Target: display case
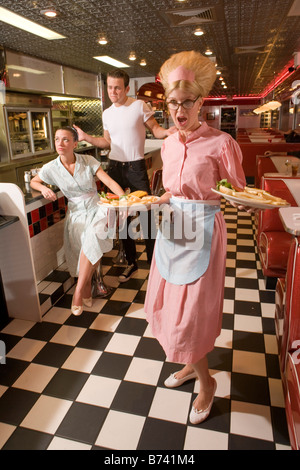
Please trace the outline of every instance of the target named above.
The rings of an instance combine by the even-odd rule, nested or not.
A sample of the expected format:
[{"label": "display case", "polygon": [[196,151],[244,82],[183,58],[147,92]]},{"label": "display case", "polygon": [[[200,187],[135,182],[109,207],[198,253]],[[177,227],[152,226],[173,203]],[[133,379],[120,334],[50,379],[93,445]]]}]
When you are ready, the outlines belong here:
[{"label": "display case", "polygon": [[12,160],[28,157],[34,155],[38,155],[50,152],[54,150],[52,133],[51,112],[49,108],[35,108],[11,107],[5,107],[5,116],[8,135],[9,152]]}]

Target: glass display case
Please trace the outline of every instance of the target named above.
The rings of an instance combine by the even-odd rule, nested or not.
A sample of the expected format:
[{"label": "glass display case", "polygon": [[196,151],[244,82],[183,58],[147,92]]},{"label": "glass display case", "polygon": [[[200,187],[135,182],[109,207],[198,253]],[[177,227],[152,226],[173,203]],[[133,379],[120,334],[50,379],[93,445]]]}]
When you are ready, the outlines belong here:
[{"label": "glass display case", "polygon": [[18,159],[50,152],[54,150],[52,132],[51,113],[50,109],[44,108],[37,108],[27,109],[20,107],[5,107],[5,114],[9,139],[8,140],[11,159]]}]

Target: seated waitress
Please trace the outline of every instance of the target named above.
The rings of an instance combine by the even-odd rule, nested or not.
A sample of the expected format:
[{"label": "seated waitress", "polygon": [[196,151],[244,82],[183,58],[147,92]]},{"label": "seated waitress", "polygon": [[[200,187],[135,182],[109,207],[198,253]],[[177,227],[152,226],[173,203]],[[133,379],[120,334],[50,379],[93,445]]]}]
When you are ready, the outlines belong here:
[{"label": "seated waitress", "polygon": [[68,201],[68,210],[66,216],[64,230],[64,247],[67,265],[71,276],[78,278],[72,302],[71,310],[74,315],[80,315],[83,310],[83,305],[92,306],[91,285],[92,276],[103,254],[111,250],[113,246],[113,240],[108,238],[106,228],[107,217],[105,209],[101,209],[97,204],[99,200],[94,174],[113,192],[118,195],[124,194],[123,189],[110,177],[105,173],[96,159],[89,155],[74,154],[74,150],[77,146],[78,140],[77,131],[71,127],[57,129],[55,136],[55,146],[59,157],[44,165],[38,174],[32,179],[30,184],[32,188],[41,192],[43,197],[51,201],[56,200],[56,194],[42,183],[58,186]]}]

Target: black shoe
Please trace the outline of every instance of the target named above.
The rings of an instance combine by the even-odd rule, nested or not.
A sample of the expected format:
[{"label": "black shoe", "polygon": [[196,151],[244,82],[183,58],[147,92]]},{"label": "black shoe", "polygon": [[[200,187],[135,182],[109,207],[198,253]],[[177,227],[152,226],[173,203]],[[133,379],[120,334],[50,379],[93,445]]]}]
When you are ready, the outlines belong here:
[{"label": "black shoe", "polygon": [[119,282],[125,282],[129,280],[135,271],[139,270],[138,269],[137,265],[133,264],[129,265],[128,265],[126,269],[124,271],[118,278]]}]

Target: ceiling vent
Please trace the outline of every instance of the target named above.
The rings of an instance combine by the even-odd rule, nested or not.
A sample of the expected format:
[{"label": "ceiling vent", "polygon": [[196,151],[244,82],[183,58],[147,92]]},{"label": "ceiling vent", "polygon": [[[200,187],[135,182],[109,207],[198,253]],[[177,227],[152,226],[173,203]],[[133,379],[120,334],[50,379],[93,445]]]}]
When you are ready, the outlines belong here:
[{"label": "ceiling vent", "polygon": [[266,45],[259,45],[255,46],[251,45],[253,46],[246,46],[236,47],[234,51],[236,55],[237,54],[261,54],[266,53],[270,50],[269,49]]},{"label": "ceiling vent", "polygon": [[161,13],[167,21],[170,26],[174,27],[203,24],[217,21],[216,9],[213,7],[211,8],[207,8],[179,9],[169,10]]}]

